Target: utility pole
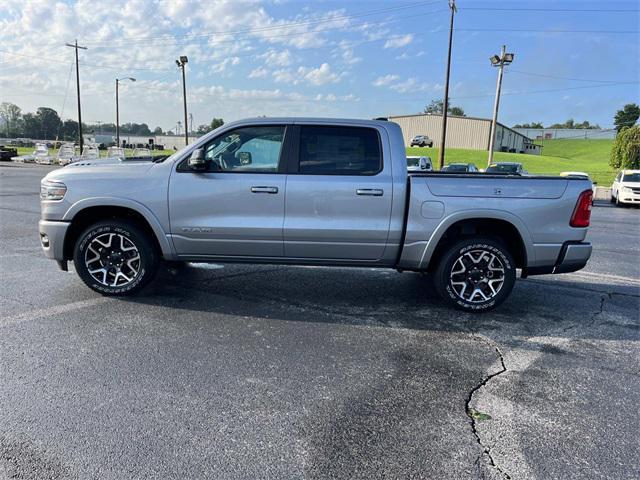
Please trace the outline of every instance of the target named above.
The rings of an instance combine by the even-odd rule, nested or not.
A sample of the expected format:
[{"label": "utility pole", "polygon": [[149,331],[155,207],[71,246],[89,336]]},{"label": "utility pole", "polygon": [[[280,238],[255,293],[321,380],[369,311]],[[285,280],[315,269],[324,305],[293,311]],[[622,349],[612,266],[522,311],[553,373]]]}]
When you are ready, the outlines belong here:
[{"label": "utility pole", "polygon": [[454,21],[454,16],[457,11],[455,0],[449,0],[449,6],[451,11],[449,36],[447,65],[444,90],[443,106],[442,119],[441,138],[439,154],[439,168],[441,171],[444,165],[447,121],[448,105],[449,83],[452,48],[452,41]]},{"label": "utility pole", "polygon": [[119,122],[119,82],[123,80],[129,80],[135,83],[136,79],[132,77],[124,77],[122,78],[116,78],[115,83],[116,81],[116,146],[120,148]]},{"label": "utility pole", "polygon": [[181,68],[182,72],[183,99],[184,105],[184,118],[185,140],[185,145],[188,145],[188,125],[187,104],[186,89],[185,70],[185,66],[188,62],[187,56],[180,56],[179,60],[176,60],[176,64]]},{"label": "utility pole", "polygon": [[490,57],[491,65],[499,68],[494,105],[489,142],[489,150],[487,166],[489,166],[493,161],[494,145],[497,119],[503,74],[503,70],[504,66],[509,64],[513,61],[514,55],[513,53],[506,53],[506,46],[503,44],[501,51],[500,56],[496,55]]},{"label": "utility pole", "polygon": [[82,155],[83,145],[82,122],[81,113],[80,89],[79,76],[79,70],[78,49],[87,50],[87,47],[83,47],[78,45],[77,38],[74,44],[65,43],[66,46],[71,47],[75,49],[76,80],[77,86],[77,97],[78,119],[78,132],[80,152]]}]

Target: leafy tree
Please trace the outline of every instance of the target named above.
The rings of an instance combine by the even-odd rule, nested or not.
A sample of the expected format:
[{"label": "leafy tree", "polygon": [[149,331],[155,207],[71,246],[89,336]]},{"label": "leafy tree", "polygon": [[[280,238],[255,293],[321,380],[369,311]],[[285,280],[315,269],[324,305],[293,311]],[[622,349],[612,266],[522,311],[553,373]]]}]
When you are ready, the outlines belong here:
[{"label": "leafy tree", "polygon": [[0,118],[3,120],[5,133],[7,137],[13,137],[18,136],[21,128],[22,115],[21,110],[17,105],[7,102],[3,102],[0,106]]},{"label": "leafy tree", "polygon": [[213,130],[223,125],[224,124],[224,120],[221,118],[213,118],[210,125],[210,130]]},{"label": "leafy tree", "polygon": [[197,134],[195,135],[203,135],[211,131],[210,125],[203,124],[198,126],[195,133]]},{"label": "leafy tree", "polygon": [[624,106],[622,110],[617,111],[614,118],[614,124],[617,131],[620,132],[623,127],[632,127],[636,122],[640,116],[640,106],[634,103],[632,103]]},{"label": "leafy tree", "polygon": [[77,140],[78,132],[78,122],[68,119],[63,122],[62,131],[62,136],[64,140],[68,140],[73,141]]},{"label": "leafy tree", "polygon": [[153,130],[153,134],[156,135],[161,135],[163,134],[163,130],[162,129],[160,126],[158,126]]},{"label": "leafy tree", "polygon": [[60,134],[62,126],[62,122],[56,110],[46,107],[39,107],[36,112],[36,117],[40,125],[40,135],[35,138],[54,139]]},{"label": "leafy tree", "polygon": [[615,169],[640,169],[640,126],[636,125],[631,127],[623,126],[616,136],[612,146],[610,161],[610,165]]},{"label": "leafy tree", "polygon": [[[425,108],[423,113],[432,114],[443,114],[443,100],[437,100],[433,99]],[[464,111],[461,107],[453,106],[449,101],[447,110],[448,114],[452,115],[461,116],[466,116]]]},{"label": "leafy tree", "polygon": [[544,128],[542,123],[540,122],[533,122],[531,123],[517,124],[512,127],[515,128],[519,128],[542,129]]},{"label": "leafy tree", "polygon": [[580,123],[577,123],[571,118],[563,123],[555,123],[546,128],[555,129],[600,129],[601,127],[597,124],[592,124],[586,120]]},{"label": "leafy tree", "polygon": [[40,130],[40,123],[37,118],[33,113],[30,112],[23,115],[22,120],[22,136],[29,138],[39,138]]}]

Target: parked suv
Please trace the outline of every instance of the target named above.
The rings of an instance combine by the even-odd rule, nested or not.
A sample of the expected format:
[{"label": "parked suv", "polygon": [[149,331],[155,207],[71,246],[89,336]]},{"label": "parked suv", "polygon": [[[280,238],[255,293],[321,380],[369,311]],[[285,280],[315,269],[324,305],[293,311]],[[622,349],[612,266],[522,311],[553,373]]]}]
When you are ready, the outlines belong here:
[{"label": "parked suv", "polygon": [[513,162],[499,162],[489,165],[486,170],[486,173],[493,174],[499,174],[524,175],[528,173],[524,168],[521,163]]},{"label": "parked suv", "polygon": [[451,164],[444,166],[442,169],[443,172],[452,173],[470,173],[479,172],[479,171],[476,165],[472,163],[451,163]]},{"label": "parked suv", "polygon": [[407,172],[428,172],[433,171],[432,161],[430,157],[426,156],[407,156]]},{"label": "parked suv", "polygon": [[640,205],[640,170],[622,170],[616,177],[611,188],[611,201],[616,203],[617,206],[621,206],[625,204],[633,204]]},{"label": "parked suv", "polygon": [[401,128],[394,122],[305,118],[259,118],[225,124],[167,159],[144,162],[77,162],[49,173],[41,182],[40,240],[45,254],[65,269],[71,259],[77,273],[89,288],[108,296],[132,294],[151,281],[162,260],[174,262],[220,262],[386,268],[429,273],[439,294],[450,304],[465,311],[479,312],[491,309],[506,299],[515,284],[517,267],[526,275],[569,272],[583,268],[591,254],[591,245],[585,241],[591,208],[591,185],[587,180],[571,178],[470,175],[448,175],[437,172],[409,173]]},{"label": "parked suv", "polygon": [[424,147],[433,147],[433,140],[431,139],[426,135],[416,135],[412,140],[410,145],[411,147],[415,146]]}]

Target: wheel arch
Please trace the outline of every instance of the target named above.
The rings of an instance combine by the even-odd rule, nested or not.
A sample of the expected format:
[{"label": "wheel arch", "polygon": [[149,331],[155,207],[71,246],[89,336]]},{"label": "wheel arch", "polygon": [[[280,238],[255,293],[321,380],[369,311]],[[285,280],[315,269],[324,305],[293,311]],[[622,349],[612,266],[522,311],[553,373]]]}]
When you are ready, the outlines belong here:
[{"label": "wheel arch", "polygon": [[533,249],[530,234],[521,220],[508,212],[490,211],[475,211],[452,216],[443,221],[434,232],[426,246],[420,264],[420,269],[432,270],[436,268],[442,252],[451,246],[456,240],[478,236],[485,236],[497,239],[506,245],[513,257],[518,268],[526,267],[528,263],[535,259],[535,253]]},{"label": "wheel arch", "polygon": [[64,245],[64,259],[71,259],[73,255],[73,249],[79,235],[90,225],[103,220],[114,219],[120,219],[132,221],[145,231],[153,241],[157,251],[166,258],[172,256],[173,252],[169,242],[160,223],[153,213],[144,206],[136,202],[125,199],[107,198],[94,198],[76,203],[65,213],[64,220],[70,222],[70,226],[65,236]]}]

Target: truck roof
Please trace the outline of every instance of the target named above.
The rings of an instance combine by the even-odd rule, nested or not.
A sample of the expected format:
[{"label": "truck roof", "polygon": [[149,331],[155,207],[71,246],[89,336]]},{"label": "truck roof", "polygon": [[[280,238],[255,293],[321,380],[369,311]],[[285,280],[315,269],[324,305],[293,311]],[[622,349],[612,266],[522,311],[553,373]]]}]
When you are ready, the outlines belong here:
[{"label": "truck roof", "polygon": [[351,124],[358,125],[381,126],[385,126],[395,122],[383,120],[378,120],[339,118],[315,117],[257,117],[253,118],[247,118],[234,121],[224,125],[225,126],[237,124],[252,123],[299,123],[330,124]]}]

